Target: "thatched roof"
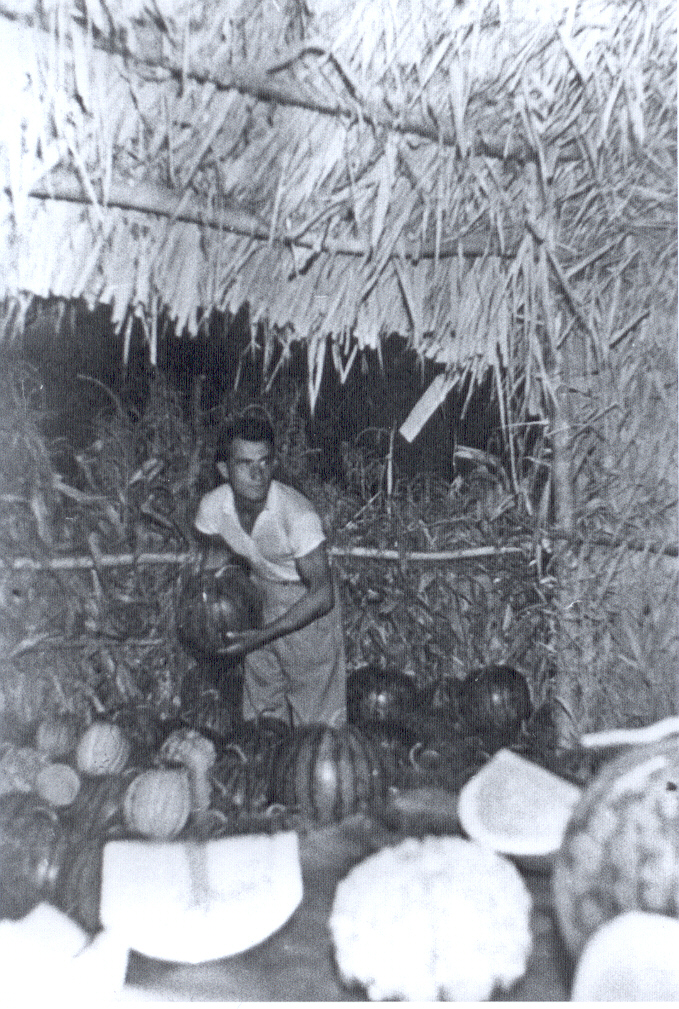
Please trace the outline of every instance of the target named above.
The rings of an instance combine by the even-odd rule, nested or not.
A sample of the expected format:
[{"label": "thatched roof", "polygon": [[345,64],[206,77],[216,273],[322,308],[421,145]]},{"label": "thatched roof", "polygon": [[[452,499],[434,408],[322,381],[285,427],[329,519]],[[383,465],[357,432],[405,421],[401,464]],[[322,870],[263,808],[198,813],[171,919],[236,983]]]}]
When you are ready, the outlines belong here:
[{"label": "thatched roof", "polygon": [[[384,335],[400,332],[419,353],[445,364],[448,370],[414,421],[420,425],[459,373],[479,374],[510,361],[520,343],[523,360],[543,369],[542,323],[555,343],[572,324],[601,330],[612,344],[634,320],[621,300],[610,316],[590,296],[634,263],[641,291],[673,290],[676,267],[676,5],[668,0],[576,0],[529,3],[524,0],[287,0],[196,2],[182,0],[47,0],[5,0],[0,7],[3,101],[0,206],[0,296],[55,296],[111,304],[115,325],[124,326],[134,313],[144,320],[153,347],[158,313],[167,312],[180,332],[194,334],[212,308],[234,313],[248,301],[253,324],[264,319],[277,340],[307,342],[312,404],[328,353],[342,372],[362,348],[376,348]],[[640,319],[653,307],[636,303]]]}]

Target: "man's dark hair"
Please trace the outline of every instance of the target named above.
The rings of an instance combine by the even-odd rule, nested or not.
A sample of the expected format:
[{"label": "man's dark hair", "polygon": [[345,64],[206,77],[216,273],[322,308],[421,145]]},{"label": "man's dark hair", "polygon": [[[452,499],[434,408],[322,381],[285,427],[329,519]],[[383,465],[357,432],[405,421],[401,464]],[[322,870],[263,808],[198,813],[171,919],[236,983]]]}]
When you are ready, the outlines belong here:
[{"label": "man's dark hair", "polygon": [[251,442],[266,442],[274,453],[275,449],[275,435],[272,423],[264,411],[255,412],[251,410],[238,414],[226,421],[218,435],[215,453],[215,462],[228,462],[233,441],[239,439]]}]

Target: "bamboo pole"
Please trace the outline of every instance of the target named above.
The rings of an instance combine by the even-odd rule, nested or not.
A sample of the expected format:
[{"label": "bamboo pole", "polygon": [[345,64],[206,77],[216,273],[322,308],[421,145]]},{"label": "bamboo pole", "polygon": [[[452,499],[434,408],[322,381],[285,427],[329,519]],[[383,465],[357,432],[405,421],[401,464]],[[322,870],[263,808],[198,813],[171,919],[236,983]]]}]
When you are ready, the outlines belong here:
[{"label": "bamboo pole", "polygon": [[[358,240],[340,240],[312,233],[291,236],[282,231],[271,235],[270,228],[261,218],[227,202],[217,210],[195,199],[184,201],[180,194],[172,189],[145,182],[128,183],[114,178],[107,186],[105,201],[99,184],[91,179],[92,190],[102,205],[151,214],[245,236],[261,242],[271,242],[335,254],[365,258],[370,254],[369,243]],[[503,245],[490,228],[478,227],[466,234],[458,234],[442,241],[437,252],[433,243],[421,247],[416,241],[405,249],[405,259],[412,260],[455,257],[476,258],[488,255],[509,259],[514,258],[523,234],[522,227],[505,225]],[[72,170],[60,168],[54,170],[31,188],[28,195],[34,199],[65,201],[87,205],[91,203],[91,197],[85,190],[78,174]],[[9,187],[5,187],[6,194],[10,195]]]},{"label": "bamboo pole", "polygon": [[[144,74],[168,74],[185,84],[187,79],[202,84],[210,84],[220,90],[235,90],[258,101],[307,110],[323,115],[368,123],[377,130],[417,136],[440,145],[455,147],[459,146],[459,136],[454,128],[417,114],[406,108],[395,110],[366,101],[347,87],[343,97],[328,97],[306,82],[282,80],[275,75],[282,66],[281,61],[288,64],[295,61],[285,56],[270,66],[231,62],[223,57],[218,49],[205,59],[194,54],[189,58],[184,54],[177,58],[158,54],[158,48],[162,41],[162,32],[157,32],[152,53],[132,52],[127,48],[108,39],[103,43],[95,38],[93,49],[124,61],[126,74],[133,66]],[[537,153],[523,140],[514,140],[501,130],[499,123],[496,131],[492,125],[485,126],[484,133],[473,137],[468,154],[505,161],[533,161]],[[31,48],[41,47],[50,53],[55,40],[51,33],[35,24],[28,25],[4,20],[1,26],[4,44],[25,51],[27,38]],[[317,51],[322,58],[338,59],[325,41],[315,45],[306,42],[304,47]],[[562,151],[561,157],[580,158],[580,152],[571,145],[573,153]]]},{"label": "bamboo pole", "polygon": [[[192,562],[197,557],[195,552],[165,553],[149,553],[101,554],[95,559],[89,555],[55,557],[42,560],[30,557],[18,557],[11,560],[0,560],[0,567],[16,570],[55,570],[68,571],[145,565],[158,565],[179,566]],[[360,547],[332,547],[327,551],[331,557],[351,557],[387,561],[422,562],[449,562],[476,558],[525,553],[521,547],[479,547],[450,551],[431,552],[405,551]]]},{"label": "bamboo pole", "polygon": [[[68,571],[146,565],[182,566],[195,560],[196,552],[184,551],[179,552],[148,552],[98,555],[96,561],[91,555],[66,556],[38,559],[32,557],[0,558],[0,567],[15,570],[55,570]],[[344,558],[355,558],[390,562],[445,563],[487,557],[525,554],[531,550],[532,540],[526,539],[523,545],[498,547],[491,546],[439,551],[403,551],[366,547],[345,547],[331,546],[328,550],[329,557]],[[572,544],[589,544],[616,549],[625,546],[634,551],[677,558],[679,554],[679,547],[675,544],[663,546],[656,544],[621,540],[603,536],[593,537],[578,536],[562,530],[545,531],[547,536],[556,540],[565,540]]]}]

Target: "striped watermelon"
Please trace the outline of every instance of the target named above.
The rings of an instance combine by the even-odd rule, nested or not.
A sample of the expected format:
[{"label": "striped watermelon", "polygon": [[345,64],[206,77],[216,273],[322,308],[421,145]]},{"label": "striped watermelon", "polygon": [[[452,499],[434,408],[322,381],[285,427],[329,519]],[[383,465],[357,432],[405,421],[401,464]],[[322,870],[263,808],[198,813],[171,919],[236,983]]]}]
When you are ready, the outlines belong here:
[{"label": "striped watermelon", "polygon": [[56,902],[61,909],[90,933],[96,933],[101,927],[99,915],[100,910],[102,862],[104,845],[109,841],[124,836],[122,829],[111,829],[105,834],[88,840],[83,846],[71,847],[60,874],[56,897]]},{"label": "striped watermelon", "polygon": [[0,918],[18,919],[30,912],[39,902],[49,899],[54,891],[66,853],[68,838],[56,811],[34,794],[14,792],[0,796]]},{"label": "striped watermelon", "polygon": [[140,771],[131,767],[118,774],[82,777],[80,790],[74,802],[61,816],[77,845],[86,844],[102,835],[122,828],[124,823],[122,809],[124,797],[128,787]]},{"label": "striped watermelon", "polygon": [[213,791],[212,807],[229,816],[261,811],[265,809],[268,803],[268,782],[262,773],[260,766],[242,757],[232,750],[225,753],[209,773]]},{"label": "striped watermelon", "polygon": [[574,810],[555,861],[552,883],[557,920],[566,945],[574,956],[579,955],[589,936],[605,922],[628,910],[658,913],[679,919],[679,734],[650,746],[636,747],[604,765],[587,788]]},{"label": "striped watermelon", "polygon": [[319,826],[338,822],[361,809],[371,808],[384,802],[386,791],[385,775],[377,746],[355,726],[348,725],[337,727],[319,723],[296,728],[288,740],[283,742],[277,754],[272,773],[272,800],[298,810]]}]

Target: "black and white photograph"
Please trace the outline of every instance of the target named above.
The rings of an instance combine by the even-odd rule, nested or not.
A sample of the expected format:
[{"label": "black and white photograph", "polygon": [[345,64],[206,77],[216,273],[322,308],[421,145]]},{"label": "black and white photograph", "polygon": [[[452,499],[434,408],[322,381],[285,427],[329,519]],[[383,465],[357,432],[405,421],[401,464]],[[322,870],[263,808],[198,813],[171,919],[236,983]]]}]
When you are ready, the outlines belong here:
[{"label": "black and white photograph", "polygon": [[4,1004],[448,1002],[679,1002],[679,499],[677,3],[661,0],[0,0],[0,990]]}]

